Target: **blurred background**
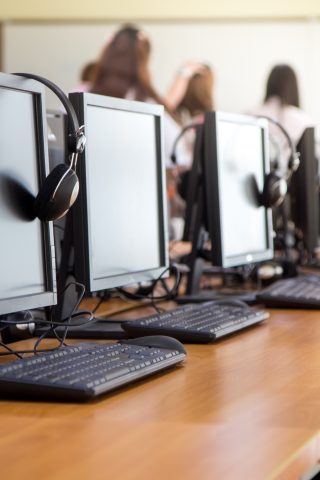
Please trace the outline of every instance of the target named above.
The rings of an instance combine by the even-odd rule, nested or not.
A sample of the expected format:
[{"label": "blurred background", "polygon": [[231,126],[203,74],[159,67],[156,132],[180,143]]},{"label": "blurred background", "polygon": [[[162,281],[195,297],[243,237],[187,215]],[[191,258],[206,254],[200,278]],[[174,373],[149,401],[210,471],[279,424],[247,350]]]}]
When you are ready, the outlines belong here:
[{"label": "blurred background", "polygon": [[[257,2],[253,0],[227,0],[223,2],[214,0],[164,0],[157,2],[142,0],[118,0],[114,2],[99,0],[87,2],[71,0],[65,1],[28,0],[28,2],[2,0],[0,10],[0,70],[7,73],[24,71],[40,74],[52,80],[68,93],[79,83],[81,69],[86,63],[97,58],[106,42],[121,24],[129,22],[134,23],[146,31],[152,44],[151,63],[153,82],[160,94],[165,94],[178,68],[187,60],[196,60],[209,64],[215,73],[214,92],[216,108],[220,110],[245,113],[263,101],[266,78],[272,66],[278,63],[289,63],[295,70],[298,76],[301,98],[301,107],[312,116],[319,128],[320,122],[320,0]],[[48,107],[55,108],[60,104],[52,94],[48,101]]]}]

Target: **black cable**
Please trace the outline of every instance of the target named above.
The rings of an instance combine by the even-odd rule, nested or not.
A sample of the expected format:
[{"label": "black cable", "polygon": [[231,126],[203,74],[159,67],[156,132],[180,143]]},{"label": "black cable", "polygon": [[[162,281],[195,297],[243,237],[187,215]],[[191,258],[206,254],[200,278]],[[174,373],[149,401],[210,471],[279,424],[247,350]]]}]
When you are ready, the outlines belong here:
[{"label": "black cable", "polygon": [[[34,349],[24,350],[17,350],[9,349],[11,348],[6,345],[2,345],[7,349],[12,351],[6,352],[0,352],[0,357],[2,356],[15,355],[19,357],[20,358],[22,358],[22,355],[27,354],[34,354]],[[38,349],[36,352],[37,354],[40,353],[52,352],[60,349],[61,347],[61,345],[57,345],[59,346],[49,349]],[[1,341],[0,344],[1,346]]]},{"label": "black cable", "polygon": [[[60,322],[54,321],[52,320],[53,316],[54,306],[51,310],[51,320],[41,319],[35,320],[35,319],[15,321],[13,320],[1,320],[2,324],[12,324],[16,325],[21,324],[35,324],[33,323],[50,325],[50,328],[39,337],[35,343],[33,350],[15,350],[0,342],[0,346],[3,346],[8,352],[0,352],[0,356],[15,355],[20,359],[25,354],[31,353],[35,355],[39,353],[49,352],[58,350],[63,345],[65,345],[68,329],[71,327],[81,326],[94,320],[92,311],[84,310],[77,311],[78,308],[83,298],[85,291],[85,286],[77,282],[70,282],[63,290],[62,294],[65,294],[66,290],[72,285],[78,286],[81,290],[80,294],[72,310],[71,314]],[[39,349],[38,347],[42,341],[49,333],[53,332],[56,338],[59,342],[59,346],[49,349]],[[84,314],[89,314],[89,319],[78,324],[70,324],[72,319]],[[65,327],[62,337],[61,338],[56,330],[60,326]],[[28,310],[27,313],[32,314]]]},{"label": "black cable", "polygon": [[75,318],[84,315],[89,315],[89,318],[85,321],[77,324],[73,323],[67,326],[73,327],[77,327],[93,321],[93,312],[88,310],[79,310],[59,322],[40,318],[36,319],[28,320],[7,320],[5,319],[1,321],[2,324],[11,325],[28,325],[32,324],[45,325],[50,325],[56,327],[62,326],[66,326],[67,324],[66,322],[73,318]]},{"label": "black cable", "polygon": [[157,313],[161,313],[166,310],[161,308],[157,306],[155,302],[157,300],[172,300],[177,296],[180,283],[181,279],[181,274],[179,269],[176,264],[171,264],[169,268],[167,270],[174,269],[176,273],[176,280],[171,290],[168,289],[163,278],[162,279],[163,276],[166,272],[166,270],[158,277],[157,281],[163,280],[162,281],[162,283],[164,283],[167,293],[164,295],[159,297],[159,296],[155,297],[153,296],[153,292],[152,290],[151,297],[152,306],[156,311]]},{"label": "black cable", "polygon": [[172,151],[170,157],[173,164],[176,164],[177,162],[176,155],[176,151],[177,145],[181,138],[184,136],[185,132],[192,128],[194,128],[198,126],[199,124],[199,122],[195,122],[191,123],[182,128],[178,135],[175,139],[172,147]]},{"label": "black cable", "polygon": [[152,291],[151,296],[152,300],[173,300],[177,295],[177,294],[181,279],[181,274],[179,269],[177,265],[176,264],[172,264],[157,278],[156,282],[163,280],[163,276],[167,271],[174,270],[176,279],[174,284],[172,288],[171,289],[167,289],[167,293],[161,296],[154,296]]},{"label": "black cable", "polygon": [[177,288],[177,286],[180,282],[180,273],[177,268],[177,278],[175,284],[172,288],[170,292],[164,295],[154,296],[153,293],[156,284],[163,276],[163,275],[169,271],[171,267],[167,267],[161,274],[154,282],[154,285],[152,290],[150,294],[146,295],[144,295],[133,293],[128,291],[123,288],[118,287],[117,290],[128,298],[134,300],[141,300],[150,299],[154,301],[157,300],[168,300],[172,299],[175,292]]},{"label": "black cable", "polygon": [[[37,354],[37,348],[40,343],[49,333],[53,332],[56,338],[60,343],[60,347],[65,344],[66,339],[69,327],[74,327],[74,325],[70,325],[71,320],[76,316],[78,316],[82,313],[76,311],[80,304],[84,296],[85,292],[85,288],[83,284],[73,281],[75,282],[69,282],[65,287],[62,293],[63,295],[71,285],[75,285],[76,287],[80,288],[81,291],[77,300],[71,312],[70,316],[60,322],[52,321],[53,309],[51,311],[51,318],[50,322],[52,327],[46,332],[36,341],[34,349],[34,353]],[[59,325],[65,327],[63,333],[61,338],[59,334],[56,329]],[[80,326],[93,320],[93,316],[92,312],[88,311],[89,315],[89,320],[86,322],[81,322]]]},{"label": "black cable", "polygon": [[[62,339],[55,330],[57,326],[61,326],[61,322],[54,322],[59,324],[57,325],[53,325],[37,339],[34,346],[32,350],[14,350],[9,347],[1,342],[0,341],[0,346],[2,346],[8,350],[8,352],[0,352],[0,356],[15,355],[22,359],[22,354],[32,353],[35,355],[38,353],[49,352],[57,350],[63,345],[65,345],[65,340],[68,332],[68,328],[72,327],[81,326],[92,321],[93,317],[92,312],[86,311],[82,311],[81,310],[81,314],[86,313],[90,315],[89,319],[85,322],[75,325],[70,325],[62,324],[62,326],[66,327],[63,333]],[[38,346],[41,342],[49,333],[53,332],[56,334],[56,338],[59,342],[58,346],[51,349],[38,349]],[[69,318],[74,318],[74,316],[79,316],[80,312],[75,312],[75,315]],[[49,319],[46,323],[50,323]],[[9,324],[14,323],[13,321]],[[30,321],[26,323],[31,323]]]},{"label": "black cable", "polygon": [[[134,300],[143,300],[150,299],[152,305],[155,310],[159,310],[157,306],[155,306],[155,301],[164,300],[172,300],[176,297],[180,283],[181,279],[181,274],[178,268],[175,264],[173,264],[166,268],[159,276],[154,282],[153,288],[150,294],[146,295],[141,295],[130,292],[122,288],[117,288],[117,290],[128,298]],[[176,273],[176,279],[175,283],[171,289],[167,293],[163,295],[159,295],[155,296],[154,294],[154,290],[157,283],[170,269],[174,269]]]},{"label": "black cable", "polygon": [[[152,301],[149,301],[145,303],[135,304],[130,306],[113,312],[109,314],[108,313],[108,318],[112,318],[113,316],[128,312],[136,309],[143,308],[150,306],[152,307],[153,306]],[[107,321],[108,323],[108,320],[106,320],[102,319],[103,322]],[[112,322],[114,322],[114,320],[110,320],[110,324]],[[124,297],[119,297],[122,298]]]},{"label": "black cable", "polygon": [[2,342],[0,340],[0,346],[1,346],[9,351],[7,352],[0,352],[0,355],[16,355],[17,357],[22,359],[23,357],[23,355],[13,349]]},{"label": "black cable", "polygon": [[105,300],[105,296],[106,298],[105,294],[104,296],[100,297],[97,303],[92,311],[93,314],[95,314],[101,305]]}]

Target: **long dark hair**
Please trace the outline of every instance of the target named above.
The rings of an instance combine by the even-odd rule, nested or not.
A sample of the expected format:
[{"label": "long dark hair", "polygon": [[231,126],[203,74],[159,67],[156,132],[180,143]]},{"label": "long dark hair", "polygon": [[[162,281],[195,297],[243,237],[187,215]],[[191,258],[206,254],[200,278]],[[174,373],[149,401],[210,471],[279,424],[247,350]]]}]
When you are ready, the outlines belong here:
[{"label": "long dark hair", "polygon": [[133,25],[124,25],[104,48],[96,66],[95,73],[90,91],[94,93],[122,98],[125,97],[130,89],[134,89],[134,99],[142,101],[151,98],[158,103],[165,103],[158,95],[152,85],[148,66],[151,46],[148,38],[140,29]]},{"label": "long dark hair", "polygon": [[282,104],[285,105],[292,105],[300,108],[298,85],[297,79],[296,75],[294,71],[289,65],[283,64],[279,64],[274,67],[271,71],[268,78],[266,90],[265,101],[269,99],[270,97],[275,96],[279,97]]}]

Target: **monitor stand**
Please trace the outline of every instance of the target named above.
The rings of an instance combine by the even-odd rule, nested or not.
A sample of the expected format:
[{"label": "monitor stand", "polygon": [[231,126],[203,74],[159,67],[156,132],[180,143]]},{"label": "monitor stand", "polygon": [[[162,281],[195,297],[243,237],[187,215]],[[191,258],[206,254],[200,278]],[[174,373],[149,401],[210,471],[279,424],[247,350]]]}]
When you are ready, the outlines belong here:
[{"label": "monitor stand", "polygon": [[[237,288],[228,292],[222,291],[218,288],[210,290],[200,290],[200,282],[203,275],[214,275],[217,271],[216,267],[211,267],[211,272],[204,254],[204,246],[208,240],[205,226],[205,194],[201,180],[203,174],[202,157],[203,159],[202,144],[200,140],[195,149],[191,175],[195,179],[191,185],[192,195],[187,200],[187,215],[192,216],[191,220],[186,218],[186,223],[189,227],[184,233],[184,240],[192,240],[192,249],[189,258],[190,271],[187,276],[186,294],[178,296],[175,300],[178,304],[193,303],[197,303],[214,300],[219,300],[229,298],[233,298],[241,300],[249,304],[255,303],[256,299],[255,292]],[[190,226],[192,219],[192,229]]]},{"label": "monitor stand", "polygon": [[[58,285],[58,303],[54,310],[53,317],[54,321],[61,322],[63,318],[67,318],[71,313],[78,300],[78,293],[75,286],[65,289],[69,281],[74,281],[75,273],[75,268],[73,244],[73,214],[71,209],[67,216],[60,264],[58,267],[57,281]],[[67,338],[80,339],[115,339],[128,338],[128,336],[121,326],[124,320],[117,320],[95,317],[92,321],[80,326],[68,328]],[[36,326],[35,335],[39,336],[48,331],[48,337],[55,337],[54,331],[46,326]],[[87,316],[82,317],[78,316],[75,320],[77,324],[88,321]],[[54,330],[60,335],[64,333],[66,327],[58,327]]]},{"label": "monitor stand", "polygon": [[[123,339],[128,338],[128,336],[121,326],[124,321],[106,320],[95,318],[92,322],[80,327],[74,327],[68,328],[67,339]],[[48,331],[48,327],[40,326],[36,326],[34,334],[36,336],[40,336]],[[55,330],[60,337],[64,334],[65,327],[57,327]],[[53,331],[49,331],[47,335],[48,338],[56,337]],[[77,320],[81,320],[80,316]]]},{"label": "monitor stand", "polygon": [[232,286],[225,289],[219,287],[210,289],[200,289],[200,280],[202,276],[207,275],[211,276],[216,275],[215,268],[211,273],[205,260],[198,257],[194,261],[188,276],[186,294],[178,296],[175,300],[178,304],[195,303],[199,303],[216,300],[224,300],[227,298],[241,300],[248,304],[256,304],[256,290],[246,290],[241,287],[236,287]]}]

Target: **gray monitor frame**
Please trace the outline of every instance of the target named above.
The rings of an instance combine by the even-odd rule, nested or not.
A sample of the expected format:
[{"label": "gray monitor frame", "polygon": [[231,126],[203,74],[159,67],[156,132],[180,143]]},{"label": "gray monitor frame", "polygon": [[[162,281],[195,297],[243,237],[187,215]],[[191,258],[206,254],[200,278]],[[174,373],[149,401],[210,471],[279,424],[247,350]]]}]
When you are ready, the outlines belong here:
[{"label": "gray monitor frame", "polygon": [[[45,284],[45,291],[37,294],[30,294],[7,298],[0,298],[0,315],[26,310],[51,306],[57,304],[56,267],[53,228],[51,222],[41,222],[42,238],[42,243],[43,251],[38,253],[43,257],[43,264]],[[45,96],[45,89],[39,82],[14,75],[0,73],[0,96],[2,89],[8,89],[12,91],[31,93],[33,97],[35,122],[35,135],[37,139],[37,165],[39,185],[41,185],[49,172],[48,148],[47,139],[46,113]],[[17,142],[16,134],[12,131],[12,142]],[[34,222],[40,222],[36,218]],[[24,253],[28,256],[28,251]]]},{"label": "gray monitor frame", "polygon": [[264,211],[266,238],[266,248],[262,250],[253,252],[248,251],[234,256],[228,256],[225,251],[221,217],[221,212],[224,207],[221,193],[223,188],[227,187],[219,184],[219,169],[221,168],[219,154],[218,138],[219,122],[223,121],[234,122],[240,125],[243,124],[255,125],[261,128],[261,144],[263,155],[262,173],[264,178],[270,171],[270,162],[268,146],[268,124],[267,120],[250,116],[223,112],[209,112],[205,115],[204,134],[204,168],[205,202],[206,218],[209,234],[213,247],[211,250],[211,258],[214,265],[221,266],[225,268],[261,262],[272,259],[274,255],[272,215],[271,209],[260,206]]},{"label": "gray monitor frame", "polygon": [[[157,185],[159,228],[160,264],[157,268],[128,272],[117,275],[107,275],[101,278],[95,278],[93,270],[92,257],[92,246],[89,233],[90,217],[90,194],[87,180],[90,168],[89,148],[85,149],[78,164],[78,170],[80,181],[80,194],[75,206],[73,223],[75,256],[75,269],[76,279],[85,285],[87,291],[94,292],[142,282],[155,280],[160,276],[168,276],[165,272],[169,268],[168,239],[167,205],[166,194],[165,167],[163,152],[163,117],[164,111],[163,106],[153,104],[116,98],[89,93],[79,93],[75,92],[68,95],[76,111],[80,124],[84,125],[87,138],[87,148],[90,141],[90,134],[86,128],[88,107],[93,106],[100,108],[152,115],[155,119],[157,150],[156,154],[157,160]],[[109,131],[105,131],[105,142]],[[112,224],[109,229],[112,231]]]}]

